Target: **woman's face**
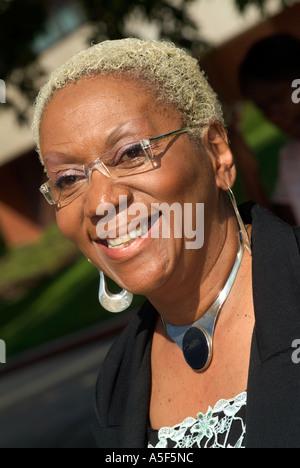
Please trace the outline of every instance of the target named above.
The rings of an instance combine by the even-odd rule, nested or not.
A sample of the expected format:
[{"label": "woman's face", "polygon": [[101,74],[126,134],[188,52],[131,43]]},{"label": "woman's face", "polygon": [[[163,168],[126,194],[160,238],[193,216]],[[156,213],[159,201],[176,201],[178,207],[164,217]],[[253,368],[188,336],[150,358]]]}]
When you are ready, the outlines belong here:
[{"label": "woman's face", "polygon": [[[196,145],[188,134],[181,134],[160,142],[157,167],[147,166],[147,171],[115,179],[108,178],[97,170],[93,171],[91,181],[85,193],[57,211],[57,222],[62,233],[79,247],[83,253],[95,266],[117,282],[122,287],[132,292],[149,296],[181,282],[201,265],[207,252],[206,242],[201,250],[185,249],[185,236],[174,236],[174,222],[171,222],[170,235],[165,238],[157,236],[163,222],[162,215],[145,235],[111,249],[108,245],[120,235],[125,220],[119,216],[125,212],[119,205],[120,197],[127,201],[127,227],[135,217],[128,210],[136,203],[142,203],[147,209],[150,218],[152,204],[168,204],[179,203],[183,214],[185,204],[205,203],[205,236],[209,232],[218,212],[219,191],[216,182],[213,160],[200,145]],[[55,94],[45,110],[41,124],[41,149],[48,174],[51,179],[67,164],[78,165],[90,163],[106,152],[132,142],[161,135],[182,128],[181,116],[174,108],[157,102],[152,93],[130,79],[107,76],[83,78],[75,84],[70,84]],[[100,240],[97,234],[97,227],[104,215],[99,210],[108,203],[116,209],[116,234],[109,239]],[[195,209],[189,219],[195,229]]]}]

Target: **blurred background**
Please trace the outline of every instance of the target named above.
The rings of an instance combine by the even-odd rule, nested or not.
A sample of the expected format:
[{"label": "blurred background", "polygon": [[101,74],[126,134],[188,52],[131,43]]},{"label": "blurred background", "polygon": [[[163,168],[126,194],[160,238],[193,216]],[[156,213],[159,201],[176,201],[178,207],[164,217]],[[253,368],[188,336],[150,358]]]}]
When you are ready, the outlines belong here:
[{"label": "blurred background", "polygon": [[[298,135],[292,135],[267,114],[265,107],[241,86],[240,69],[250,49],[260,40],[277,35],[288,34],[300,39],[300,1],[273,0],[0,0],[0,78],[6,82],[6,103],[0,103],[0,337],[6,342],[7,364],[0,364],[0,447],[94,447],[90,427],[93,417],[93,390],[102,360],[112,340],[130,317],[131,311],[113,319],[100,307],[97,299],[98,273],[59,232],[55,224],[55,210],[45,202],[38,190],[45,178],[35,150],[30,128],[34,98],[49,74],[67,59],[93,42],[130,36],[170,40],[187,49],[197,58],[223,103],[230,137],[238,166],[238,179],[234,190],[239,203],[250,199],[261,203],[293,224],[300,223],[296,209],[284,197],[274,198],[279,177],[281,151]],[[299,171],[292,169],[295,185],[300,186]],[[145,299],[136,296],[133,306],[134,311]],[[295,59],[299,64],[299,54]]]}]

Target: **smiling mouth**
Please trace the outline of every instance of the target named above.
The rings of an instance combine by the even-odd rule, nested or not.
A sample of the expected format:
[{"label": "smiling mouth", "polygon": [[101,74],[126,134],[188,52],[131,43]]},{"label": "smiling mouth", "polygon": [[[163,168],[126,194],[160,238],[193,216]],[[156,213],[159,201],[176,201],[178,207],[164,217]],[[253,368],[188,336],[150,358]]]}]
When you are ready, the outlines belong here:
[{"label": "smiling mouth", "polygon": [[[139,238],[146,235],[152,227],[152,221],[150,216],[147,222],[141,222],[136,229],[131,230],[129,233],[117,238],[98,239],[97,243],[105,246],[110,249],[123,249],[128,247]],[[159,219],[161,215],[160,212]]]}]

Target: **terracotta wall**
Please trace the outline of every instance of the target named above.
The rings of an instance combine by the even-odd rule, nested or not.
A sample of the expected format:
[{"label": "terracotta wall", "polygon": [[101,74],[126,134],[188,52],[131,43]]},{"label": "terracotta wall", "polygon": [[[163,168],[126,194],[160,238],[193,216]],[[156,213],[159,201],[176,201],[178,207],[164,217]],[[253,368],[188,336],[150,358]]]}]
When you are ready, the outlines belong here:
[{"label": "terracotta wall", "polygon": [[30,243],[36,241],[44,231],[45,227],[54,221],[54,210],[48,205],[39,192],[39,186],[43,181],[43,171],[35,153],[32,151],[15,160],[10,163],[0,167],[0,231],[2,239],[7,246],[11,246]]}]

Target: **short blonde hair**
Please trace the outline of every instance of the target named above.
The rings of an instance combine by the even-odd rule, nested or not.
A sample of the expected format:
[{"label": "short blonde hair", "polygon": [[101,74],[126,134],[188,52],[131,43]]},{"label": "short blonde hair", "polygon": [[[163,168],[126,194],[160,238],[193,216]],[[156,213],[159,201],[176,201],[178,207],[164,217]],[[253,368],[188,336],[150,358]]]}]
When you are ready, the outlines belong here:
[{"label": "short blonde hair", "polygon": [[221,105],[215,93],[209,84],[204,73],[200,70],[197,60],[189,56],[185,51],[166,41],[141,40],[134,38],[121,39],[123,40],[106,41],[93,46],[77,54],[52,73],[48,81],[41,89],[34,104],[34,115],[32,127],[37,151],[42,159],[40,144],[40,125],[43,114],[47,105],[57,90],[61,89],[71,82],[75,82],[84,77],[105,74],[133,75],[135,77],[139,77],[142,81],[153,85],[160,98],[165,102],[173,105],[183,115],[184,125],[198,127],[198,137],[202,136],[203,126],[217,120],[224,124],[222,109]]}]

